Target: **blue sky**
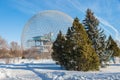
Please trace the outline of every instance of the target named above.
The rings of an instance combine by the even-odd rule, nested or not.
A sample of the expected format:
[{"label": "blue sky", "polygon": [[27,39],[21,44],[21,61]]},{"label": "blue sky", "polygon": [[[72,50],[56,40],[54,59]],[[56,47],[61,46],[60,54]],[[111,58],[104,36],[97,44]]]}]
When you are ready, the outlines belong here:
[{"label": "blue sky", "polygon": [[63,12],[71,16],[72,18],[79,17],[81,22],[84,18],[85,16],[85,12],[87,8],[93,9],[92,10],[97,18],[99,19],[101,23],[100,26],[101,27],[106,31],[104,32],[108,35],[109,34],[113,36],[115,40],[120,40],[120,5],[120,0],[0,0],[0,36],[1,36],[7,40],[9,42],[14,41],[18,41],[16,42],[20,43],[20,41],[22,30],[27,21],[35,14],[41,11],[48,10],[58,10]]}]

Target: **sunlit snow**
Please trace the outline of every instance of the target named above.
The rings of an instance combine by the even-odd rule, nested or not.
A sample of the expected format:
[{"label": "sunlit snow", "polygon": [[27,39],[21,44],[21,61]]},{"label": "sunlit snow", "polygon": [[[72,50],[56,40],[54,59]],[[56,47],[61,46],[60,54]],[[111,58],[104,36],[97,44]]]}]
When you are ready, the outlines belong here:
[{"label": "sunlit snow", "polygon": [[45,59],[43,60],[26,59],[10,59],[8,64],[5,63],[9,61],[7,61],[3,59],[0,59],[0,80],[119,80],[120,78],[120,65],[119,60],[118,58],[116,64],[114,64],[111,62],[109,66],[107,68],[103,68],[98,71],[93,72],[91,71],[87,72],[77,71],[67,71],[63,69],[58,65],[56,65],[54,61],[50,59],[46,60]]}]

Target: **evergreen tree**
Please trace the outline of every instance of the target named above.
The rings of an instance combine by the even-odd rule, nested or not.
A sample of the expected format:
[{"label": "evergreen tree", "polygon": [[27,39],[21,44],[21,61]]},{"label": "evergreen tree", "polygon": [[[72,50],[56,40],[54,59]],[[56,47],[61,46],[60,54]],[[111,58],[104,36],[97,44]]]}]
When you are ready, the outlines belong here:
[{"label": "evergreen tree", "polygon": [[104,31],[99,28],[98,29],[99,22],[97,18],[96,19],[93,13],[90,9],[87,9],[86,16],[85,20],[83,20],[83,24],[85,25],[85,28],[89,38],[92,42],[93,47],[94,47],[96,52],[99,57],[101,65],[103,64],[101,63],[105,61],[103,60],[104,58],[102,57],[106,57],[105,54],[106,49],[105,51],[106,47],[106,44],[105,46],[106,42],[105,40],[106,36],[104,35]]},{"label": "evergreen tree", "polygon": [[64,51],[65,39],[61,31],[60,31],[58,35],[57,36],[56,40],[54,41],[52,49],[53,49],[52,56],[52,58],[56,61],[61,65],[63,65],[64,61],[64,54],[63,56]]},{"label": "evergreen tree", "polygon": [[111,41],[111,45],[109,47],[110,50],[113,50],[113,54],[112,57],[119,57],[120,55],[120,50],[117,44],[112,38],[113,37],[109,36],[109,41]]},{"label": "evergreen tree", "polygon": [[69,28],[66,36],[66,48],[65,52],[66,51],[65,53],[67,57],[66,59],[68,60],[67,63],[69,64],[65,65],[65,67],[66,69],[73,70],[87,71],[90,70],[98,70],[99,68],[99,61],[98,57],[95,52],[95,51],[92,46],[87,34],[82,24],[80,22],[79,24],[79,19],[77,18],[75,18],[73,22],[73,24],[71,28]]},{"label": "evergreen tree", "polygon": [[65,65],[65,68],[69,70],[73,70],[73,66],[75,66],[73,60],[73,58],[74,54],[72,54],[73,50],[73,46],[75,46],[75,44],[73,40],[74,40],[73,37],[73,32],[70,27],[69,29],[68,27],[68,30],[66,36],[65,48],[66,60],[67,61]]},{"label": "evergreen tree", "polygon": [[101,60],[104,61],[105,64],[101,66],[103,67],[106,67],[107,65],[108,60],[109,61],[113,54],[113,50],[111,48],[110,50],[111,42],[110,36],[107,41],[105,43],[105,49],[104,54],[101,55]]}]

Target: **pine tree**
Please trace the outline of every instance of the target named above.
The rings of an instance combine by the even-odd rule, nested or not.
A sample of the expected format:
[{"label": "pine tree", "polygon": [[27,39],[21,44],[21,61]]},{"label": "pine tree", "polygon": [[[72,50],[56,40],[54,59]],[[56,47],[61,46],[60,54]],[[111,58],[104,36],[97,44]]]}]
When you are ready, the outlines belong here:
[{"label": "pine tree", "polygon": [[75,46],[75,44],[73,40],[73,30],[72,32],[71,27],[69,28],[68,29],[66,36],[65,48],[66,60],[67,61],[65,65],[65,68],[69,70],[73,70],[73,66],[75,66],[73,60],[73,56],[75,56],[71,53],[73,52],[72,49],[73,51],[73,46]]},{"label": "pine tree", "polygon": [[66,43],[67,47],[66,54],[67,55],[69,59],[67,60],[69,60],[68,63],[70,63],[66,66],[64,66],[68,68],[66,69],[78,70],[83,71],[94,70],[98,70],[99,68],[99,61],[98,57],[95,52],[96,51],[92,48],[91,41],[89,39],[87,34],[82,24],[80,22],[79,24],[79,19],[77,18],[75,18],[73,24],[74,25],[70,28],[68,30],[66,37],[67,40],[66,41],[67,45]]},{"label": "pine tree", "polygon": [[101,58],[102,61],[104,61],[104,64],[100,65],[103,67],[106,67],[107,65],[108,60],[109,61],[113,54],[113,50],[111,48],[110,50],[111,42],[110,36],[107,41],[104,43],[105,47],[104,54],[102,54],[100,58]]},{"label": "pine tree", "polygon": [[103,60],[104,58],[102,57],[105,57],[106,45],[105,46],[106,42],[105,40],[106,36],[104,35],[104,31],[100,28],[98,28],[99,22],[97,18],[96,19],[93,13],[90,9],[87,9],[85,21],[84,19],[83,22],[84,25],[89,38],[92,42],[93,47],[94,47],[96,52],[99,57],[101,65],[103,64],[101,63],[105,61]]},{"label": "pine tree", "polygon": [[63,56],[64,51],[65,39],[61,31],[60,31],[58,35],[57,36],[56,40],[54,41],[52,49],[53,49],[52,56],[53,59],[61,65],[64,65],[64,54]]},{"label": "pine tree", "polygon": [[120,55],[120,50],[117,44],[110,35],[109,37],[109,41],[111,41],[111,45],[109,47],[110,50],[113,50],[113,54],[112,57],[119,57]]},{"label": "pine tree", "polygon": [[68,28],[68,30],[66,36],[63,36],[61,32],[60,31],[54,43],[53,44],[53,51],[52,55],[53,59],[57,61],[60,65],[64,67],[65,69],[70,70],[86,71],[93,70],[98,70],[99,68],[99,59],[93,47],[92,46],[90,39],[89,39],[87,34],[86,31],[81,23],[79,23],[79,19],[77,18],[75,18],[73,22],[72,27]]}]

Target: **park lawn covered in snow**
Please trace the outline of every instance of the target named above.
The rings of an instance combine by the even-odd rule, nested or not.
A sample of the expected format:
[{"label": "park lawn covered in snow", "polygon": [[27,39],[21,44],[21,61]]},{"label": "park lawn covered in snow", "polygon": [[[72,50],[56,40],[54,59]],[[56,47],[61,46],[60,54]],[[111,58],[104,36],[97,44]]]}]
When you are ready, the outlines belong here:
[{"label": "park lawn covered in snow", "polygon": [[[67,71],[63,69],[58,65],[56,65],[54,61],[50,59],[46,60],[45,59],[43,60],[26,59],[12,59],[8,60],[8,61],[6,61],[3,59],[1,59],[0,62],[0,80],[120,80],[120,64],[118,60],[117,60],[116,64],[110,63],[110,64],[107,68],[103,68],[99,70],[101,71],[96,71],[92,72],[92,71],[87,72],[77,71]],[[9,63],[10,64],[4,64],[7,62],[8,63],[8,62],[9,61]]]}]

